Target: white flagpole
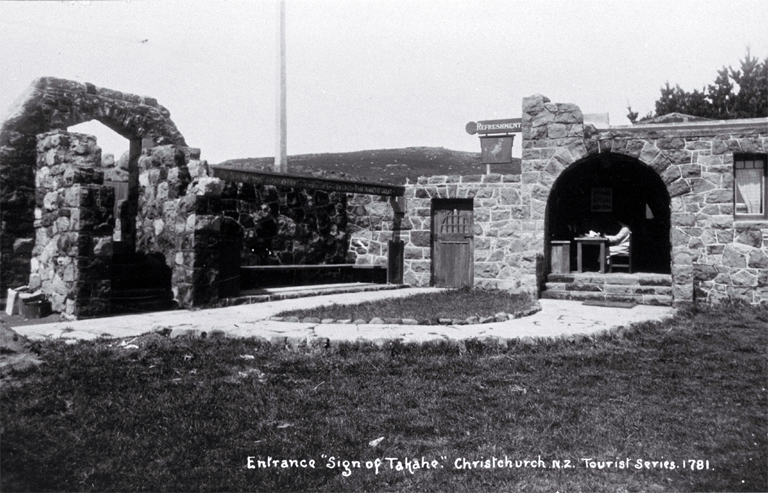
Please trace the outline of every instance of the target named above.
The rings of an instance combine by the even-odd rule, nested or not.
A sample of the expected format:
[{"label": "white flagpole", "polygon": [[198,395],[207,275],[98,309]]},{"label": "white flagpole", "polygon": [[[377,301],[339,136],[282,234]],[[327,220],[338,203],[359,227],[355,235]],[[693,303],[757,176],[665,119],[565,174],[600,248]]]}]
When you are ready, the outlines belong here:
[{"label": "white flagpole", "polygon": [[277,63],[278,67],[277,88],[276,136],[277,138],[274,171],[280,173],[287,173],[287,135],[286,74],[286,49],[285,26],[285,0],[278,0],[278,55]]}]

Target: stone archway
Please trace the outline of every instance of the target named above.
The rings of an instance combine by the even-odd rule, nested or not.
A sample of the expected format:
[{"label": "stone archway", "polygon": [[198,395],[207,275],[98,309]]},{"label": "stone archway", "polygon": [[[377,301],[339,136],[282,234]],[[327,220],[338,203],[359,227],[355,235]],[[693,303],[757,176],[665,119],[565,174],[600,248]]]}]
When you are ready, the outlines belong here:
[{"label": "stone archway", "polygon": [[[4,301],[6,289],[12,286],[26,284],[30,273],[30,262],[35,239],[35,180],[37,135],[56,129],[65,130],[69,127],[92,120],[97,120],[129,140],[131,144],[129,172],[129,202],[132,206],[125,212],[131,217],[135,217],[138,198],[138,162],[142,147],[167,144],[186,146],[185,140],[171,119],[169,111],[152,98],[134,95],[63,79],[46,77],[35,80],[17,101],[0,128],[0,212],[2,224],[0,247],[0,293]],[[129,238],[135,238],[135,226],[125,235]],[[126,225],[131,226],[133,221],[126,221]]]},{"label": "stone archway", "polygon": [[[523,203],[530,203],[531,229],[545,240],[546,207],[555,182],[568,168],[583,159],[606,154],[626,156],[645,164],[662,182],[669,198],[672,292],[674,303],[693,302],[695,281],[712,282],[718,274],[717,266],[730,262],[741,276],[734,282],[753,286],[758,283],[756,274],[742,270],[748,266],[743,247],[732,243],[749,243],[752,232],[742,234],[744,239],[734,239],[732,159],[734,150],[757,152],[764,149],[759,130],[738,121],[728,133],[715,125],[698,128],[679,128],[661,125],[597,128],[585,124],[581,110],[574,104],[552,103],[541,94],[523,98],[522,132],[524,141],[522,165]],[[546,241],[542,241],[539,251],[545,251]]]},{"label": "stone archway", "polygon": [[[635,272],[670,273],[671,254],[670,233],[670,199],[665,184],[654,170],[637,159],[625,155],[605,152],[590,155],[574,163],[561,173],[554,184],[548,198],[545,228],[546,241],[569,240],[593,230],[615,235],[620,220],[628,225],[633,233],[633,264]],[[605,209],[594,209],[592,202],[592,193],[594,189],[610,191],[610,202]],[[571,250],[571,264],[575,265],[575,250]]]}]

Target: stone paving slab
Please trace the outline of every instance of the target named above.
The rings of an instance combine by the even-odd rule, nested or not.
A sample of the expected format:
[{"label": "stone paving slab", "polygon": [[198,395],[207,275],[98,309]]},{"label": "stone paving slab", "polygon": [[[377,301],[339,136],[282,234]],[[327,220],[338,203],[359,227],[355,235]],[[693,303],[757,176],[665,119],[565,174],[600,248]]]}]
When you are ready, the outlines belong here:
[{"label": "stone paving slab", "polygon": [[434,288],[413,288],[399,290],[324,296],[194,311],[175,311],[15,327],[16,332],[32,339],[61,338],[75,340],[88,340],[100,337],[127,338],[150,332],[160,332],[171,337],[190,335],[198,336],[220,332],[229,337],[257,337],[277,343],[313,345],[324,342],[400,340],[404,342],[416,342],[494,338],[504,340],[522,338],[554,337],[593,334],[649,320],[660,320],[673,315],[674,309],[669,307],[638,305],[630,309],[610,307],[583,306],[580,301],[541,299],[542,310],[528,317],[493,323],[472,325],[415,325],[312,323],[281,322],[268,319],[281,311],[332,304],[349,304],[385,298],[408,296],[413,294],[439,291]]},{"label": "stone paving slab", "polygon": [[[153,331],[196,331],[209,333],[219,331],[234,335],[256,323],[263,323],[282,311],[315,307],[334,304],[350,304],[387,298],[403,297],[421,293],[438,292],[438,288],[409,288],[403,289],[355,293],[348,293],[282,300],[269,302],[199,310],[180,310],[116,316],[103,318],[30,325],[14,327],[15,331],[32,339],[60,338],[75,338],[83,332],[87,332],[97,337],[107,333],[116,338],[129,337]],[[270,325],[278,334],[285,330],[273,326],[276,322]],[[282,321],[278,327],[288,327]]]}]

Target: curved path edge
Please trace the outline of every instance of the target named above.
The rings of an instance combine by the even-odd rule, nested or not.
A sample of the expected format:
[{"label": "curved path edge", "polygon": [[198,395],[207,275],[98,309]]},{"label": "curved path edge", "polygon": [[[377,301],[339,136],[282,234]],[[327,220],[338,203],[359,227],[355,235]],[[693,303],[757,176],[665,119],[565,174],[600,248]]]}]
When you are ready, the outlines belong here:
[{"label": "curved path edge", "polygon": [[127,338],[153,332],[172,337],[213,335],[218,333],[228,337],[261,338],[274,343],[312,346],[345,341],[367,341],[379,343],[396,339],[403,342],[456,341],[491,338],[500,340],[550,338],[600,334],[618,330],[640,322],[662,320],[672,316],[675,310],[671,307],[638,305],[630,309],[607,307],[586,306],[577,301],[540,299],[542,309],[530,316],[501,322],[472,325],[460,325],[322,324],[281,322],[268,319],[283,311],[332,304],[346,304],[439,291],[435,288],[411,288],[399,290],[313,297],[193,311],[172,311],[14,327],[16,332],[33,340],[62,339],[73,342],[101,338]]}]

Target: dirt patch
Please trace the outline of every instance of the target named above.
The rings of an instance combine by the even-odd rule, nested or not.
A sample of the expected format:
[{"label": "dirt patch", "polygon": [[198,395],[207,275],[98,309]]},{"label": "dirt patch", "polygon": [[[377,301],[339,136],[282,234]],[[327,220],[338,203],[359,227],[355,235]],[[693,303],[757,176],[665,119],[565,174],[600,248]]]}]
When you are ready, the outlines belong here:
[{"label": "dirt patch", "polygon": [[31,349],[31,344],[29,340],[13,331],[4,321],[0,320],[0,388],[4,387],[14,381],[13,377],[15,372],[27,370],[43,363]]},{"label": "dirt patch", "polygon": [[61,315],[58,313],[54,313],[42,318],[33,319],[25,318],[18,314],[10,316],[3,310],[0,314],[0,323],[12,328],[14,327],[52,323],[56,323],[62,321]]}]

